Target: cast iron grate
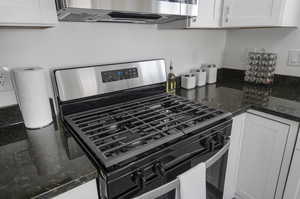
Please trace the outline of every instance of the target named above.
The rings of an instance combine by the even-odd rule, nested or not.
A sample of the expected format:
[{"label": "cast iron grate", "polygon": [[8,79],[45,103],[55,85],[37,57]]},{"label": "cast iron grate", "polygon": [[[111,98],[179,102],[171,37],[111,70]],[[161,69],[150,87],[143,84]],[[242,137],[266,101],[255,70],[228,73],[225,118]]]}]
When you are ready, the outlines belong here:
[{"label": "cast iron grate", "polygon": [[72,127],[75,132],[88,146],[98,157],[105,166],[109,167],[166,143],[216,122],[231,115],[220,110],[213,109],[201,104],[195,103],[181,97],[164,93],[153,96],[139,99],[82,112],[65,116],[65,121]]}]

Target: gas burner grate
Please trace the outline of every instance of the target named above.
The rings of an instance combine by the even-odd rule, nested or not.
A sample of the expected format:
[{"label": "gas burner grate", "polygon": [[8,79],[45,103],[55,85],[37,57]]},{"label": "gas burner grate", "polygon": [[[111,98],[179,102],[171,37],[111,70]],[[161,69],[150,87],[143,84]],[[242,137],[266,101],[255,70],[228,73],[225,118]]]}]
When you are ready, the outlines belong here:
[{"label": "gas burner grate", "polygon": [[104,107],[65,116],[65,121],[73,128],[76,133],[100,159],[103,164],[108,167],[126,160],[156,147],[174,140],[184,135],[211,124],[231,115],[219,110],[213,109],[203,105],[195,103],[181,97],[164,93],[157,95],[139,99]]}]

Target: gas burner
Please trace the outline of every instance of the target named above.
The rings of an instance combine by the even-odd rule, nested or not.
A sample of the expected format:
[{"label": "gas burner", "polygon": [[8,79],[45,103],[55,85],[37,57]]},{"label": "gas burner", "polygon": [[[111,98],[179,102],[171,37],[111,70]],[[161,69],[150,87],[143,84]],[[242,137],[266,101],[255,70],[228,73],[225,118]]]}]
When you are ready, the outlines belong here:
[{"label": "gas burner", "polygon": [[118,125],[117,124],[113,124],[107,128],[109,129],[107,130],[113,131],[118,129]]},{"label": "gas burner", "polygon": [[[206,106],[197,104],[180,97],[165,93],[157,95],[117,104],[112,106],[101,108],[67,116],[65,116],[65,120],[72,126],[78,129],[78,134],[87,140],[94,153],[98,154],[104,165],[109,166],[123,161],[125,157],[130,158],[166,143],[178,139],[184,135],[193,132],[198,125],[204,123],[208,125],[211,119],[221,115],[228,116],[224,112],[214,109],[210,109]],[[90,117],[92,120],[88,121]]]}]

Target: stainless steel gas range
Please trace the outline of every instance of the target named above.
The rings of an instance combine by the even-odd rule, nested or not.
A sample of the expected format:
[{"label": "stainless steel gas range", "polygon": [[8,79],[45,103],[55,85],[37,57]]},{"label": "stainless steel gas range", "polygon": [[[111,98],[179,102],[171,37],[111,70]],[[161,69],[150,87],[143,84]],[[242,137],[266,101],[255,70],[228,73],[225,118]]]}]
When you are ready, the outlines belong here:
[{"label": "stainless steel gas range", "polygon": [[[146,61],[70,68],[62,68],[54,70],[52,74],[56,97],[62,123],[65,130],[70,132],[97,168],[99,173],[98,181],[99,198],[104,199],[129,199],[156,188],[174,179],[180,174],[197,164],[206,160],[223,150],[228,149],[228,145],[232,122],[230,113],[205,106],[165,92],[166,73],[164,59]],[[226,151],[222,157],[216,161],[217,177],[215,172],[208,172],[207,184],[208,192],[212,198],[221,198],[223,189],[227,158]],[[162,198],[174,198],[174,193],[170,192]]]}]

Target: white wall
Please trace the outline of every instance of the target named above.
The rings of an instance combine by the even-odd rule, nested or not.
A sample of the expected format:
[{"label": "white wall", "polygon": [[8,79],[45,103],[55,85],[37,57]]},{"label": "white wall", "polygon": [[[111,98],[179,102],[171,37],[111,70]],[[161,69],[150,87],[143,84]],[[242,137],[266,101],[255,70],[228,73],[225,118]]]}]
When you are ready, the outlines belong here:
[{"label": "white wall", "polygon": [[[40,66],[47,68],[64,66],[83,65],[138,60],[156,58],[164,58],[168,61],[173,59],[175,67],[175,73],[180,74],[186,72],[191,68],[198,66],[203,62],[221,64],[225,45],[225,39],[226,35],[225,31],[215,30],[158,30],[155,25],[116,24],[110,23],[62,23],[55,28],[47,29],[14,29],[0,28],[0,66],[5,66],[11,68],[17,67]],[[0,92],[0,106],[5,106],[16,103],[13,92]]]},{"label": "white wall", "polygon": [[279,74],[295,76],[300,76],[300,67],[292,67],[287,65],[288,57],[288,51],[295,49],[300,49],[300,29],[288,28],[274,28],[270,29],[235,30],[231,30],[227,32],[227,36],[225,52],[224,57],[224,67],[227,68],[245,69],[247,64],[247,51],[255,49],[259,49],[264,48],[268,51],[278,53],[279,58],[277,64],[276,73]]}]

